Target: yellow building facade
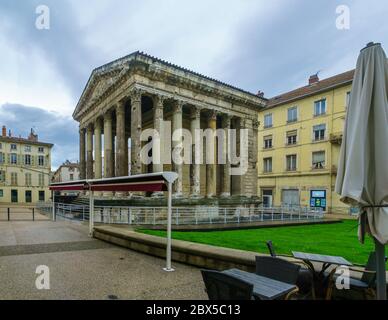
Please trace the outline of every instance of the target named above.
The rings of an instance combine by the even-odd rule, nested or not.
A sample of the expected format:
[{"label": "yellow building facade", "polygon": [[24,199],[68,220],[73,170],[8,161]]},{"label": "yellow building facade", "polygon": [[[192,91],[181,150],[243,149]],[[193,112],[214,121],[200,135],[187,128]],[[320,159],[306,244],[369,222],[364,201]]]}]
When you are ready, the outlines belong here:
[{"label": "yellow building facade", "polygon": [[309,78],[309,85],[286,93],[270,99],[267,106],[259,115],[258,150],[259,157],[258,166],[258,190],[265,206],[272,206],[290,205],[297,206],[320,207],[329,212],[338,213],[348,212],[349,208],[340,201],[338,195],[334,192],[339,154],[347,106],[349,102],[352,82],[354,70],[319,81],[317,74]]},{"label": "yellow building facade", "polygon": [[49,186],[51,173],[51,151],[53,144],[41,142],[38,141],[38,137],[32,131],[27,139],[12,136],[6,134],[6,129],[3,125],[2,133],[0,137],[0,204],[32,204],[49,200],[51,196],[48,186]]}]

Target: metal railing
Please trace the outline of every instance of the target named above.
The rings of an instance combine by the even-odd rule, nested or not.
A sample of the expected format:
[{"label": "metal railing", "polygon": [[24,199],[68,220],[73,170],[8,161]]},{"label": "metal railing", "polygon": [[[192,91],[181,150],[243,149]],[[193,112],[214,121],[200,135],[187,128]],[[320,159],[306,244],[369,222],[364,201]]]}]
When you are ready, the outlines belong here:
[{"label": "metal railing", "polygon": [[29,220],[35,221],[35,208],[33,207],[4,207],[0,208],[0,221],[31,221]]},{"label": "metal railing", "polygon": [[[256,222],[287,221],[310,220],[323,219],[325,212],[320,209],[297,206],[287,207],[289,206],[275,207],[257,207],[253,208],[235,207],[236,208],[223,207],[195,206],[190,208],[182,207],[173,207],[172,212],[172,224],[177,225],[221,224],[233,224]],[[131,207],[109,206],[95,206],[94,211],[94,223],[141,225],[163,225],[167,224],[167,207]],[[84,221],[89,220],[89,206],[83,205],[75,205],[60,203],[56,203],[56,216],[67,219]],[[44,213],[51,215],[52,211],[52,205],[50,204],[40,206],[39,210]]]}]

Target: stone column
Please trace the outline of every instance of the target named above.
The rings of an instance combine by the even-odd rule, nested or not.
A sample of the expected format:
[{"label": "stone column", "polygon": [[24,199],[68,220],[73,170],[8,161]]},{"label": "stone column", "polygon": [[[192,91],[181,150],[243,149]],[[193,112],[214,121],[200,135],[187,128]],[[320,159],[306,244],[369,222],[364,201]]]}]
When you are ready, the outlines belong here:
[{"label": "stone column", "polygon": [[200,118],[201,110],[197,107],[193,107],[191,113],[190,120],[191,118],[190,127],[192,138],[193,145],[192,146],[192,162],[190,166],[190,185],[191,197],[196,198],[200,197],[200,162],[196,161],[196,157],[199,159],[200,154],[202,151],[201,147],[202,145],[201,141],[196,141],[197,136],[200,140],[200,136],[196,134],[196,131],[200,129]]},{"label": "stone column", "polygon": [[95,165],[95,169],[94,178],[99,179],[102,177],[102,143],[101,139],[102,129],[101,119],[98,118],[95,122],[94,127],[94,147]]},{"label": "stone column", "polygon": [[116,123],[117,145],[116,151],[117,159],[117,168],[118,176],[128,176],[128,164],[126,164],[126,154],[128,151],[126,139],[125,126],[125,103],[122,101],[117,104],[116,109]]},{"label": "stone column", "polygon": [[114,175],[114,167],[113,156],[114,158],[113,149],[113,144],[112,123],[112,114],[109,110],[104,116],[104,177],[106,178],[115,176]]},{"label": "stone column", "polygon": [[229,150],[228,145],[229,147],[229,131],[231,127],[231,116],[227,114],[225,114],[222,118],[222,127],[225,133],[224,137],[225,137],[223,142],[222,140],[222,146],[223,158],[224,162],[223,167],[222,186],[221,197],[230,197],[231,193],[231,184],[230,167]]},{"label": "stone column", "polygon": [[[182,144],[182,111],[183,103],[180,101],[176,101],[173,106],[172,127],[172,134],[178,130],[180,130],[180,138],[172,142],[173,150],[175,154],[180,154],[182,148],[177,145]],[[183,165],[181,164],[175,163],[173,156],[172,158],[173,170],[178,173],[178,177],[174,185],[174,197],[179,198],[177,197],[182,197],[182,185]]]},{"label": "stone column", "polygon": [[86,175],[87,179],[93,179],[94,176],[93,171],[93,126],[91,125],[90,124],[87,128],[87,147],[86,145],[87,153],[87,170]]},{"label": "stone column", "polygon": [[[153,143],[152,150],[153,160],[157,163],[153,163],[153,172],[163,172],[163,152],[164,148],[163,143],[164,139],[163,138],[164,133],[163,129],[164,111],[164,97],[159,95],[154,98],[153,104],[154,102],[154,117],[153,122],[154,130],[156,130],[159,135],[159,139],[153,139]],[[160,197],[164,195],[163,192],[154,192],[151,197]]]},{"label": "stone column", "polygon": [[140,90],[133,90],[131,93],[131,175],[140,174],[142,173],[142,166],[140,158],[141,144],[140,138],[142,127],[142,121],[141,98],[142,95]]},{"label": "stone column", "polygon": [[80,174],[80,179],[85,179],[86,177],[86,162],[85,155],[86,157],[85,138],[85,130],[84,128],[80,128],[79,131],[79,147],[80,147],[79,151],[80,155],[79,153]]},{"label": "stone column", "polygon": [[207,164],[206,167],[206,196],[209,198],[216,196],[216,163],[217,149],[216,144],[215,133],[217,125],[217,115],[215,111],[211,111],[209,115],[208,122],[208,128],[212,130],[214,133],[213,141],[214,143],[214,160],[212,164]]},{"label": "stone column", "polygon": [[[157,96],[154,100],[154,130],[156,130],[159,134],[159,141],[155,142],[159,145],[157,146],[153,145],[153,149],[152,150],[154,157],[158,158],[158,163],[154,163],[153,166],[153,172],[162,172],[163,170],[162,156],[163,146],[163,121],[164,117],[163,110],[163,97],[161,96]],[[154,154],[158,152],[158,155]]]}]

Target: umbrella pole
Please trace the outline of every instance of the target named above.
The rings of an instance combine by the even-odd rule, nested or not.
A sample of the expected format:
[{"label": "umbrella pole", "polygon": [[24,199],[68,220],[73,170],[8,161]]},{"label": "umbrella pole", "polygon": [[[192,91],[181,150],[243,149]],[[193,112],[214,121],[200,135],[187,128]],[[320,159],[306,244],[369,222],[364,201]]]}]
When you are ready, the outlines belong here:
[{"label": "umbrella pole", "polygon": [[385,256],[385,246],[382,244],[376,239],[374,239],[375,243],[376,265],[376,271],[377,299],[380,300],[385,300],[387,299],[386,292],[386,277]]}]

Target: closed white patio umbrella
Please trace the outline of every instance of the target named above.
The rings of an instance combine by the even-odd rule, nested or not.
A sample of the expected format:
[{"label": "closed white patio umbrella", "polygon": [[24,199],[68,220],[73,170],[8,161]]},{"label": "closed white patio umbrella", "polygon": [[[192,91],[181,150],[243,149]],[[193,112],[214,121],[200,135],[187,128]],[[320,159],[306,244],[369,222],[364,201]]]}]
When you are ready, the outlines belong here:
[{"label": "closed white patio umbrella", "polygon": [[387,58],[380,44],[370,43],[360,52],[353,81],[350,103],[347,112],[343,140],[341,147],[335,191],[340,195],[343,202],[360,207],[359,239],[363,243],[366,232],[374,238],[376,248],[377,280],[377,299],[386,299],[385,245],[388,241],[388,192],[388,65]]}]

